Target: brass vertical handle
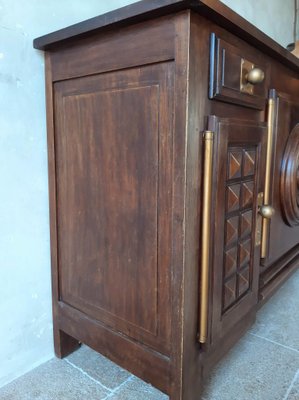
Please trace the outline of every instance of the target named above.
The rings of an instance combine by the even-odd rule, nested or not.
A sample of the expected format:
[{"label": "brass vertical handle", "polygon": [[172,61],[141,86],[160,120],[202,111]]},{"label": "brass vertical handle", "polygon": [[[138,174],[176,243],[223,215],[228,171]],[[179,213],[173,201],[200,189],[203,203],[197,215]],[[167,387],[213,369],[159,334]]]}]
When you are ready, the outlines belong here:
[{"label": "brass vertical handle", "polygon": [[209,276],[210,254],[210,244],[211,220],[210,222],[211,210],[212,184],[213,154],[213,147],[214,133],[211,131],[205,131],[204,136],[204,163],[203,174],[203,198],[202,202],[203,204],[201,238],[201,280],[200,303],[200,316],[199,339],[199,343],[204,343],[207,341],[208,321],[208,311],[209,289]]},{"label": "brass vertical handle", "polygon": [[[263,207],[268,206],[272,209],[270,204],[271,186],[271,173],[273,150],[273,142],[275,110],[275,102],[273,98],[270,98],[268,102],[268,116],[267,123],[268,127],[267,146],[266,164],[265,179],[264,196]],[[268,253],[268,235],[269,229],[270,219],[274,212],[272,212],[271,217],[261,214],[263,218],[262,221],[262,228],[261,251],[261,258],[266,258]]]}]

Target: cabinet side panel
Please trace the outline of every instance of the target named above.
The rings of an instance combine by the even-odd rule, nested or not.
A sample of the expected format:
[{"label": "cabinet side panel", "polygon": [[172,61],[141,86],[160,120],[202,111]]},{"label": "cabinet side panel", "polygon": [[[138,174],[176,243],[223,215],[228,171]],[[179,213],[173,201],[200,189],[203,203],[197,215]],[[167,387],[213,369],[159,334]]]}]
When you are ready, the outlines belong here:
[{"label": "cabinet side panel", "polygon": [[162,18],[141,23],[118,30],[94,35],[60,47],[52,52],[53,80],[55,81],[73,78],[135,66],[170,60],[174,59],[174,26],[173,17],[171,16],[166,18]]},{"label": "cabinet side panel", "polygon": [[170,218],[165,218],[171,207],[171,176],[170,157],[171,117],[172,63],[131,69],[68,81],[55,84],[56,106],[56,136],[57,168],[59,268],[60,300],[132,338],[140,340],[164,354],[168,354],[170,329],[169,323],[170,307],[169,281],[171,248],[170,241]]}]

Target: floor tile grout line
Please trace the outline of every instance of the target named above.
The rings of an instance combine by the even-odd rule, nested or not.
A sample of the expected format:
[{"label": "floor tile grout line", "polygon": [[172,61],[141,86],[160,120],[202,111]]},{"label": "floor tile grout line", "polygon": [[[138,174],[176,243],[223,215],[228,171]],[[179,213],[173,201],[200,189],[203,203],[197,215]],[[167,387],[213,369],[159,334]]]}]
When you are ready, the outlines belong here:
[{"label": "floor tile grout line", "polygon": [[265,337],[249,332],[247,332],[251,335],[259,338],[269,342],[273,344],[275,344],[286,349],[293,351],[297,353],[299,353],[299,350],[296,349],[292,347],[284,345],[276,341],[274,341]]},{"label": "floor tile grout line", "polygon": [[62,360],[67,363],[77,370],[85,376],[87,377],[94,382],[99,385],[110,393],[114,392],[113,391],[113,390],[109,388],[102,384],[102,383],[91,376],[85,371],[81,368],[77,366],[67,359]]},{"label": "floor tile grout line", "polygon": [[286,393],[283,399],[283,400],[287,400],[293,388],[295,383],[299,377],[299,369],[298,369]]},{"label": "floor tile grout line", "polygon": [[102,399],[105,400],[109,398],[118,392],[118,390],[133,379],[135,377],[132,375],[130,376],[123,382],[117,387],[112,390],[110,390],[110,393],[104,398]]}]

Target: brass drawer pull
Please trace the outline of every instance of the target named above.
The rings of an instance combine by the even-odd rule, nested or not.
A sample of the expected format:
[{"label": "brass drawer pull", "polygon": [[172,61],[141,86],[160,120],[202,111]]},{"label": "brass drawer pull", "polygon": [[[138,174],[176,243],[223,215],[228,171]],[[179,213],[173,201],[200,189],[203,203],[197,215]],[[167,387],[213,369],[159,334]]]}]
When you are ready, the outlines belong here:
[{"label": "brass drawer pull", "polygon": [[253,85],[261,83],[264,81],[265,75],[262,69],[256,67],[252,69],[247,73],[246,78],[247,82]]},{"label": "brass drawer pull", "polygon": [[265,75],[264,71],[260,68],[256,67],[253,63],[245,59],[242,59],[241,62],[240,88],[241,92],[253,95],[254,93],[254,86],[263,82],[265,77]]},{"label": "brass drawer pull", "polygon": [[211,222],[210,216],[211,216],[212,179],[213,159],[213,141],[214,133],[211,131],[205,131],[204,136],[204,143],[205,147],[204,152],[204,165],[203,172],[204,170],[203,185],[203,205],[201,239],[201,281],[200,304],[200,317],[199,340],[200,343],[205,343],[207,339],[208,321],[208,311],[209,289],[209,276],[210,254],[210,244]]},{"label": "brass drawer pull", "polygon": [[269,205],[263,205],[259,208],[259,212],[262,217],[267,219],[271,219],[272,217],[275,213],[275,211],[273,207]]}]

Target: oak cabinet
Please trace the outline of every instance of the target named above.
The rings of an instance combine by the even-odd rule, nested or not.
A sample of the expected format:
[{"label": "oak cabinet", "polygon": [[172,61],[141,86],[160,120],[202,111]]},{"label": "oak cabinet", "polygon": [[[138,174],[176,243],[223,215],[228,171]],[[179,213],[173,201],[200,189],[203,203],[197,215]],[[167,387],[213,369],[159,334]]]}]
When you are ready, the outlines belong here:
[{"label": "oak cabinet", "polygon": [[233,345],[254,321],[256,311],[297,267],[299,258],[298,163],[299,63],[297,59],[218,1],[153,0],[140,2],[36,39],[33,46],[46,51],[47,108],[54,337],[56,355],[62,358],[76,349],[81,341],[168,394],[171,400],[198,400],[204,378],[215,364]]}]

